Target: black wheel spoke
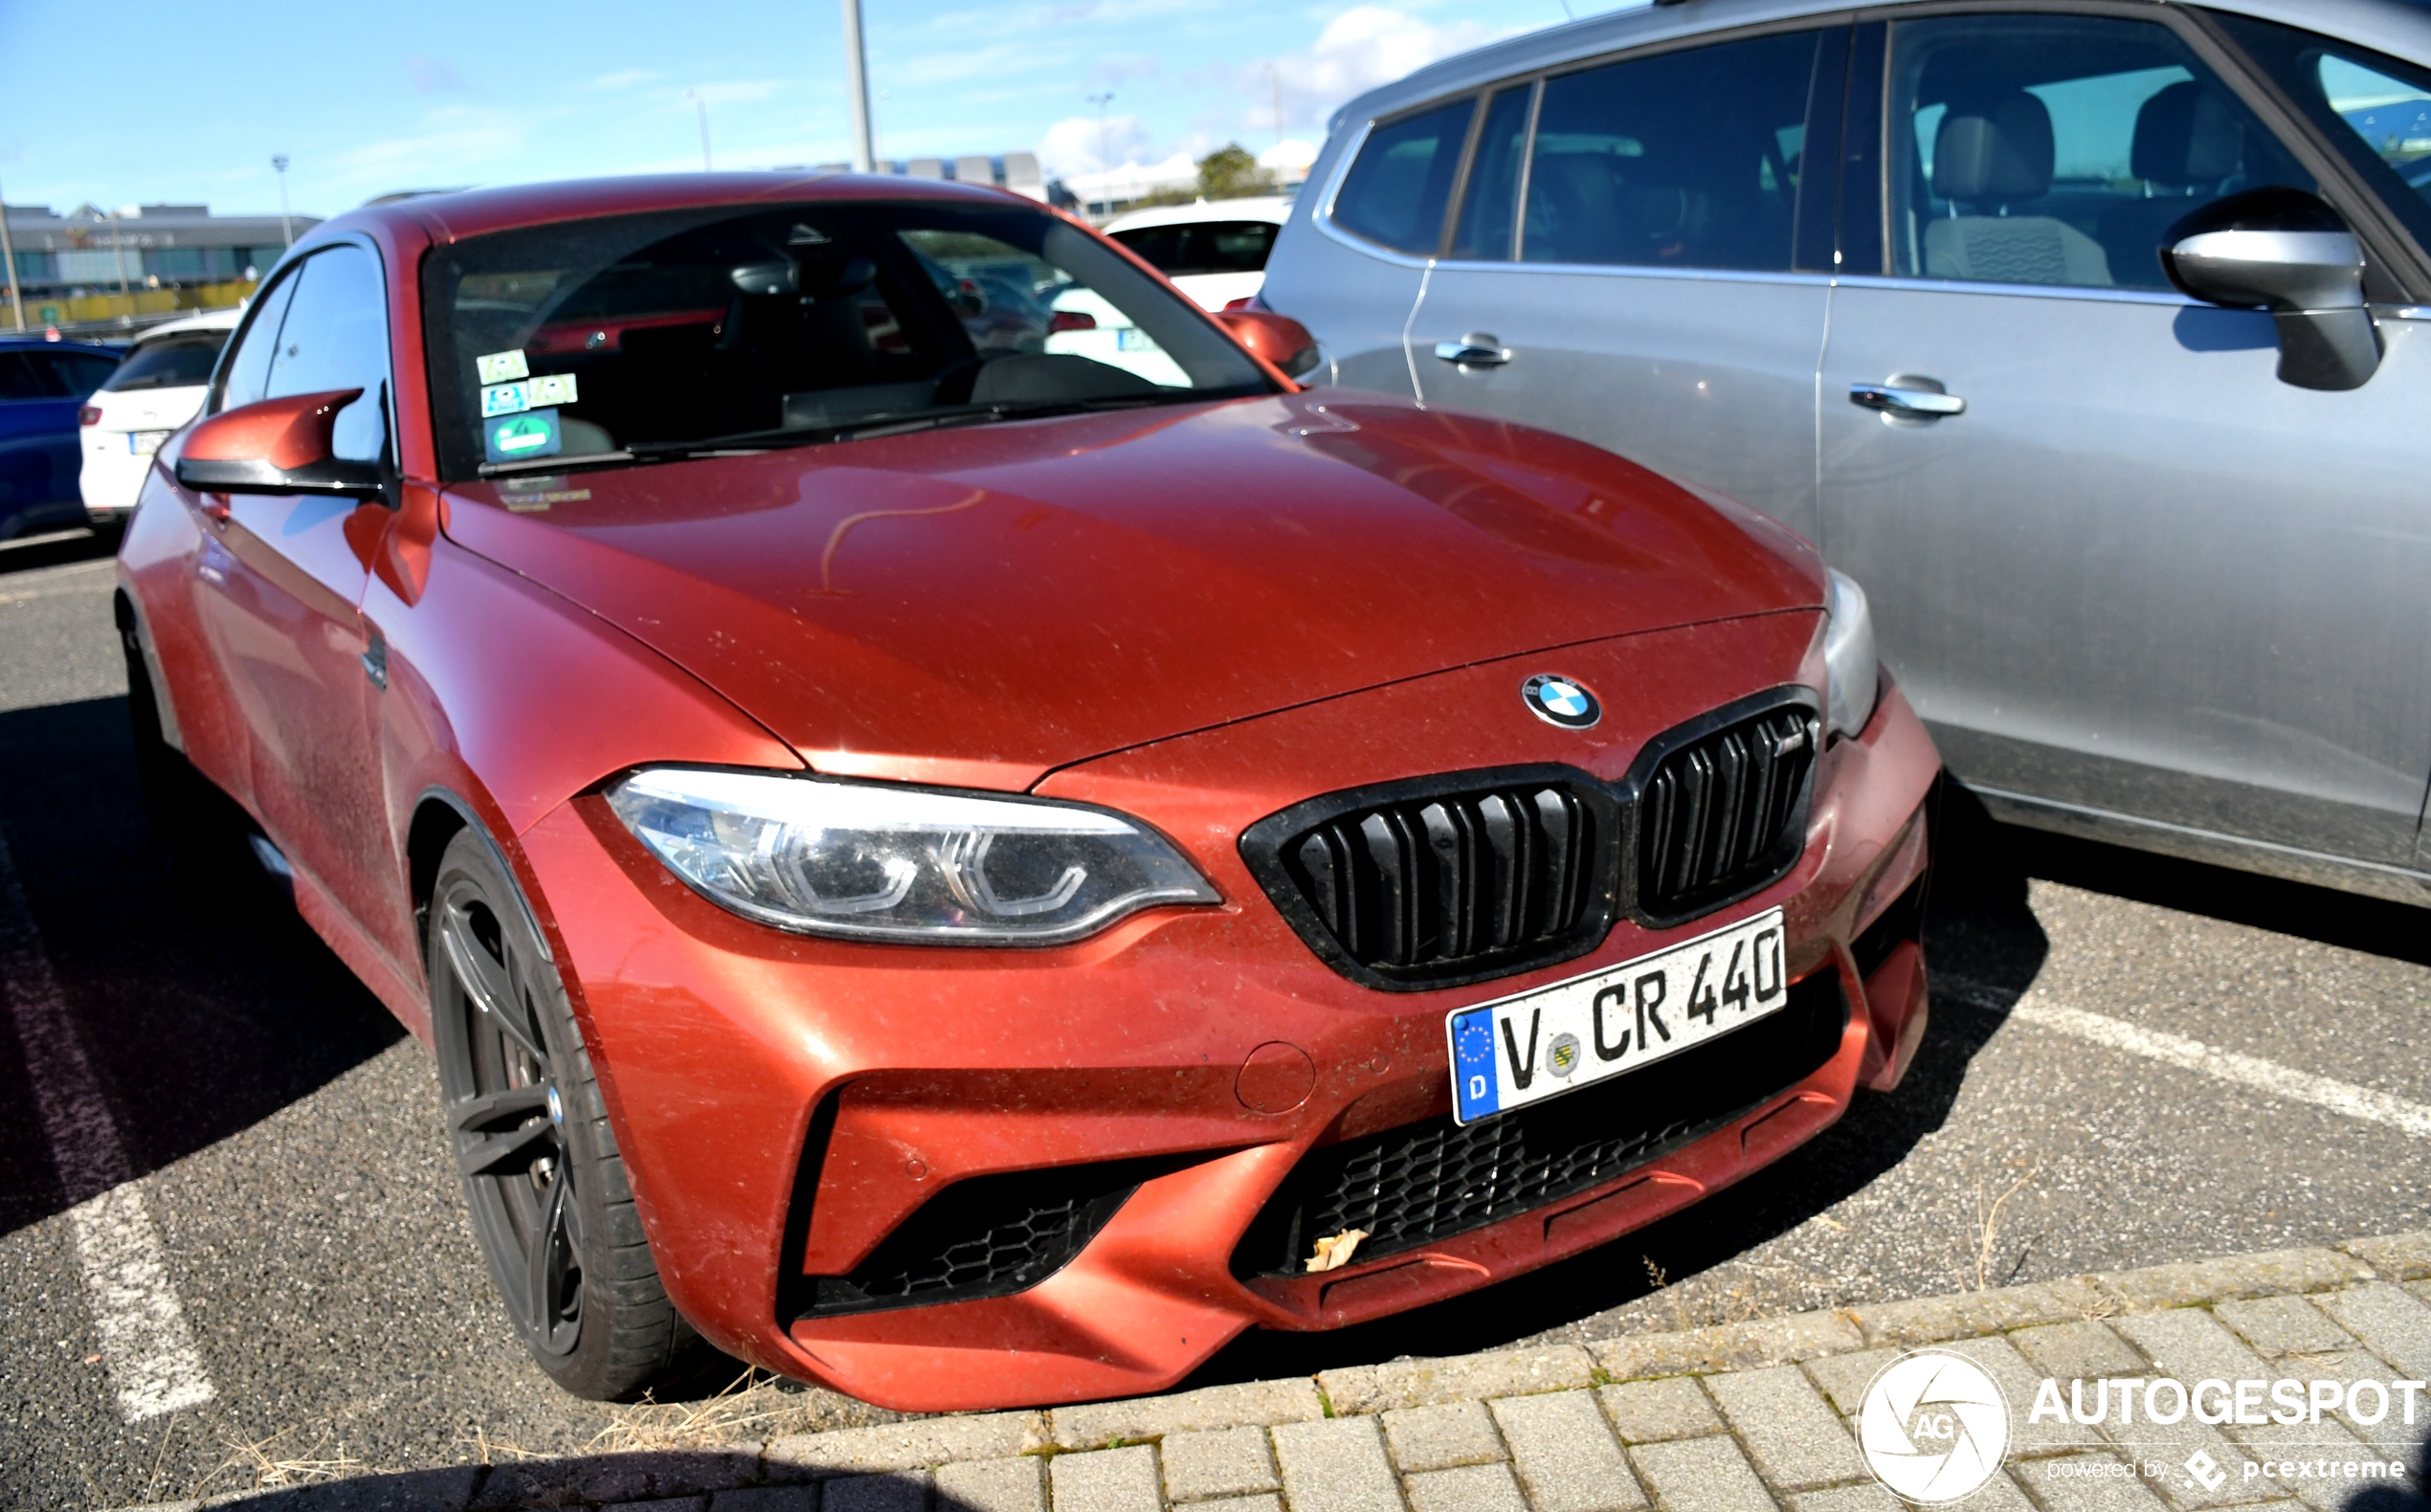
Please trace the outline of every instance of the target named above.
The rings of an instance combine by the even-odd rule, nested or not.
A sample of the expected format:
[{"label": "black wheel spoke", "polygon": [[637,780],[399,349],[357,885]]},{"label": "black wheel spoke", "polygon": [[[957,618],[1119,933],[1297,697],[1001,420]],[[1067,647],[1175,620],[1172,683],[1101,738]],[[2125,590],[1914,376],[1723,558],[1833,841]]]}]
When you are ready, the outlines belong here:
[{"label": "black wheel spoke", "polygon": [[546,1111],[548,1091],[544,1085],[509,1088],[462,1100],[452,1106],[450,1117],[454,1128],[460,1133],[494,1133],[493,1125],[504,1122],[519,1122],[533,1114]]},{"label": "black wheel spoke", "polygon": [[458,910],[451,906],[445,913],[440,927],[441,942],[451,967],[468,997],[484,1017],[523,1052],[546,1066],[547,1058],[524,1013],[523,1001],[507,965],[491,958],[474,938]]},{"label": "black wheel spoke", "polygon": [[527,1256],[526,1296],[536,1338],[553,1349],[560,1347],[560,1334],[578,1327],[581,1258],[575,1232],[574,1195],[563,1162],[554,1170]]},{"label": "black wheel spoke", "polygon": [[467,1176],[502,1176],[527,1170],[533,1161],[557,1152],[554,1124],[543,1120],[502,1133],[458,1139],[457,1159],[460,1172]]}]

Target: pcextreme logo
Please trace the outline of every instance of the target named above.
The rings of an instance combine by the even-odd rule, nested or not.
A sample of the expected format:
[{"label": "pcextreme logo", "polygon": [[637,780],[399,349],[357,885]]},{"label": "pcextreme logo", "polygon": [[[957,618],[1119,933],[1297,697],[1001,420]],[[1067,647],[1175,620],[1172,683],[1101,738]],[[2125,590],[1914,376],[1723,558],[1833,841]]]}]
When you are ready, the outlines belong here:
[{"label": "pcextreme logo", "polygon": [[1860,1446],[1868,1468],[1885,1486],[1907,1501],[1928,1505],[1954,1501],[1975,1492],[1998,1471],[2008,1447],[2011,1422],[2007,1401],[1997,1383],[1972,1360],[1950,1350],[1923,1349],[1907,1352],[1876,1374],[1862,1397],[1859,1425]]}]

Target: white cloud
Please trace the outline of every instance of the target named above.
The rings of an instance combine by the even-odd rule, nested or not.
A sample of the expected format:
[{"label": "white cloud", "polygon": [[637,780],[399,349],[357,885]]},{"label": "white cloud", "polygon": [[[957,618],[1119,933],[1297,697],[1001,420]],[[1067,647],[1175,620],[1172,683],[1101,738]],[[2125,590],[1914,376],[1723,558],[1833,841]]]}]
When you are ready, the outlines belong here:
[{"label": "white cloud", "polygon": [[[1282,113],[1286,128],[1321,125],[1334,109],[1365,91],[1397,79],[1435,60],[1471,49],[1517,28],[1497,29],[1476,20],[1436,24],[1385,5],[1358,5],[1328,21],[1309,49],[1277,58],[1272,65],[1282,89]],[[1265,68],[1252,68],[1239,77],[1238,86],[1256,101],[1246,120],[1272,128],[1274,115],[1270,85]]]},{"label": "white cloud", "polygon": [[657,71],[645,69],[627,69],[603,75],[591,80],[590,87],[604,90],[624,90],[658,78]]},{"label": "white cloud", "polygon": [[1093,115],[1069,117],[1056,122],[1040,139],[1037,148],[1043,169],[1050,178],[1099,172],[1106,167],[1136,163],[1153,154],[1149,136],[1138,115],[1126,114],[1104,117],[1102,138],[1100,119]]}]

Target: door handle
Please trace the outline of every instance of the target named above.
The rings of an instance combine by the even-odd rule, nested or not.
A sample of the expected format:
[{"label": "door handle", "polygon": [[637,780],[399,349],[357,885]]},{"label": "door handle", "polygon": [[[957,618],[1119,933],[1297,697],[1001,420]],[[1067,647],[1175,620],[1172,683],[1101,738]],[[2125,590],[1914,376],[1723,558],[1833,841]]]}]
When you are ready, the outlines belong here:
[{"label": "door handle", "polygon": [[1937,382],[1903,377],[1885,384],[1856,383],[1849,388],[1852,404],[1901,418],[1934,419],[1965,413],[1966,400],[1945,392]]},{"label": "door handle", "polygon": [[1462,367],[1498,367],[1508,363],[1512,356],[1510,350],[1502,346],[1498,338],[1489,333],[1472,332],[1459,339],[1439,342],[1433,350],[1437,358]]}]

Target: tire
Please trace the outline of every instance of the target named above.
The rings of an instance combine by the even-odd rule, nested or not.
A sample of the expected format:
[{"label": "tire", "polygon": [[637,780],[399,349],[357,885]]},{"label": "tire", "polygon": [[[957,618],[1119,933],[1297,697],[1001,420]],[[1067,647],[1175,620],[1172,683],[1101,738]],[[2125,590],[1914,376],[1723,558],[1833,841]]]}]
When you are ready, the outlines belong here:
[{"label": "tire", "polygon": [[450,1132],[475,1231],[515,1329],[541,1368],[570,1394],[595,1400],[629,1400],[691,1362],[703,1346],[668,1299],[645,1234],[591,1063],[556,969],[543,948],[520,892],[485,837],[469,828],[454,836],[440,859],[428,909],[425,945],[440,1085]]}]

